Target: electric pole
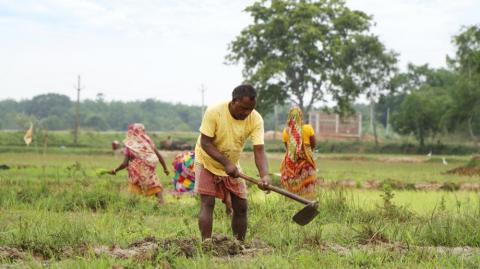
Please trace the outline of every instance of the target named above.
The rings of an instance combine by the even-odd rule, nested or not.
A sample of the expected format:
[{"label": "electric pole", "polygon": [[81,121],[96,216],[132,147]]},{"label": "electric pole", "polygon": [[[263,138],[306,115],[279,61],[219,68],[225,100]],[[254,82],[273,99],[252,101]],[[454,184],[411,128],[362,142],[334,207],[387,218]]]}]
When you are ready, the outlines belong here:
[{"label": "electric pole", "polygon": [[76,112],[75,126],[74,133],[74,144],[77,145],[78,145],[78,141],[80,122],[80,99],[81,83],[81,79],[79,74],[78,78],[77,87],[77,93]]},{"label": "electric pole", "polygon": [[275,140],[277,139],[276,134],[277,136],[278,122],[278,115],[277,106],[275,103],[274,108],[274,132],[273,139]]},{"label": "electric pole", "polygon": [[203,84],[202,84],[200,89],[201,93],[201,114],[202,120],[204,115],[205,111],[204,98],[206,88],[205,88]]}]

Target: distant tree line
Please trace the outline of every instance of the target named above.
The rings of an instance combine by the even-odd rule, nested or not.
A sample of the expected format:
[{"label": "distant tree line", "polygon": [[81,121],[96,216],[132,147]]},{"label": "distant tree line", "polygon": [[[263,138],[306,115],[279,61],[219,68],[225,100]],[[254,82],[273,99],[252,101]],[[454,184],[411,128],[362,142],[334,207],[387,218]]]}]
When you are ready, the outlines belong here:
[{"label": "distant tree line", "polygon": [[[192,106],[180,104],[173,104],[151,99],[127,102],[116,101],[106,102],[101,97],[94,100],[83,100],[80,105],[80,122],[81,128],[99,131],[114,130],[126,130],[129,123],[138,122],[143,122],[150,131],[197,131],[201,120],[201,108],[197,106]],[[16,101],[11,99],[0,101],[0,129],[23,129],[28,127],[30,122],[43,129],[54,130],[68,130],[74,128],[75,120],[75,104],[68,96],[52,93],[36,95],[31,99]]]}]

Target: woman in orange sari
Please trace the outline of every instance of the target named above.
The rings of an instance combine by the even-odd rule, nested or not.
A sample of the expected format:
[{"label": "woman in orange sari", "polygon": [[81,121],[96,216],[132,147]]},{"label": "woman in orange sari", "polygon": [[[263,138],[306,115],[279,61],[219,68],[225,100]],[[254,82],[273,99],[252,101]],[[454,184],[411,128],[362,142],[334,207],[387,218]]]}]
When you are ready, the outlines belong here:
[{"label": "woman in orange sari", "polygon": [[294,106],[289,112],[287,120],[287,125],[283,132],[283,140],[286,150],[285,156],[281,164],[281,184],[289,191],[298,194],[307,198],[313,198],[316,194],[315,187],[317,182],[316,177],[316,165],[314,160],[312,151],[316,146],[314,131],[311,125],[303,123],[303,114],[300,108]]},{"label": "woman in orange sari", "polygon": [[126,138],[123,142],[125,146],[124,161],[116,168],[109,172],[110,174],[114,175],[119,171],[125,168],[128,170],[129,184],[128,191],[135,193],[141,193],[147,196],[155,195],[158,199],[159,204],[163,204],[163,187],[159,181],[156,171],[157,162],[160,162],[163,168],[165,175],[170,175],[164,160],[151,139],[145,132],[145,128],[143,124],[135,123],[129,125]]}]

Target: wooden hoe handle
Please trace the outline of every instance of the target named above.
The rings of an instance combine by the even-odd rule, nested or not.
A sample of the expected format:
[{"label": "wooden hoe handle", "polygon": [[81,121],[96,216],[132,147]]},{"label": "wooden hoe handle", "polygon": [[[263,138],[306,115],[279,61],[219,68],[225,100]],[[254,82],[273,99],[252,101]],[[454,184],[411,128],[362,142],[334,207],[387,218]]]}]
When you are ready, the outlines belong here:
[{"label": "wooden hoe handle", "polygon": [[[272,185],[268,185],[267,189],[283,195],[306,205],[314,203],[314,201],[311,201],[292,193],[285,190]],[[257,180],[242,173],[240,173],[240,177],[248,181],[257,185],[260,185],[260,182]]]}]

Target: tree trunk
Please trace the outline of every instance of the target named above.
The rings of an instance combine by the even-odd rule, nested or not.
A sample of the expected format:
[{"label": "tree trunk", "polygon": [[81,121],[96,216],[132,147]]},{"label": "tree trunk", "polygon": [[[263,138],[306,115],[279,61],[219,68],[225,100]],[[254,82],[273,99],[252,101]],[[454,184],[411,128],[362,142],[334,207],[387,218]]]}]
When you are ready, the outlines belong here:
[{"label": "tree trunk", "polygon": [[473,116],[470,116],[467,122],[468,124],[469,133],[473,142],[476,148],[477,146],[478,148],[478,139],[475,135],[473,131],[472,123],[473,119]]},{"label": "tree trunk", "polygon": [[375,145],[375,147],[378,147],[378,137],[377,133],[376,122],[374,118],[374,115],[375,105],[374,101],[371,101],[370,108],[370,122],[374,137]]},{"label": "tree trunk", "polygon": [[378,147],[379,145],[377,131],[376,124],[374,120],[373,125],[373,131],[375,143],[375,147]]},{"label": "tree trunk", "polygon": [[373,113],[374,115],[373,110],[373,101],[371,101],[370,106],[370,112],[369,127],[370,131],[373,132]]},{"label": "tree trunk", "polygon": [[423,149],[425,144],[424,143],[424,135],[423,130],[420,129],[419,134],[419,136],[420,148]]}]

